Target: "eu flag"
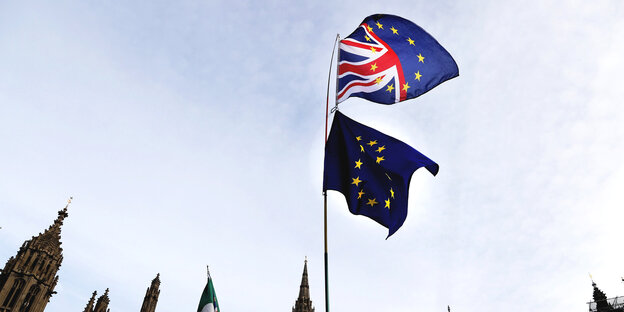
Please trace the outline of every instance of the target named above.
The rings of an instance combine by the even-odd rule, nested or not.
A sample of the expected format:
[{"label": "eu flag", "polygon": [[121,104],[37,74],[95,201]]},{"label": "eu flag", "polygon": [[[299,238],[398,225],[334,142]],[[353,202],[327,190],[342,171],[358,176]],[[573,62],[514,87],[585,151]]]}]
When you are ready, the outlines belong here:
[{"label": "eu flag", "polygon": [[325,150],[323,191],[336,190],[345,196],[349,210],[354,214],[367,216],[389,229],[388,237],[395,233],[403,224],[407,215],[409,182],[414,171],[419,168],[424,167],[435,176],[439,169],[438,164],[408,145],[396,139],[355,121],[336,111]]},{"label": "eu flag", "polygon": [[359,97],[382,104],[391,104],[420,96],[445,81],[459,75],[457,64],[449,53],[430,35],[420,27],[410,21],[394,15],[371,15],[365,19],[355,31],[339,43],[340,55],[338,70],[338,91],[337,98],[338,104],[350,97]]}]

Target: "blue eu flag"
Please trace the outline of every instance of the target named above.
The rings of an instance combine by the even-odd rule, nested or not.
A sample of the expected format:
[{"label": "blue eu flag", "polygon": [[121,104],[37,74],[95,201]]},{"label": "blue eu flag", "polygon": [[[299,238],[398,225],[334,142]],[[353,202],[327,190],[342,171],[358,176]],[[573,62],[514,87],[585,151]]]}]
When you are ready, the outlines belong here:
[{"label": "blue eu flag", "polygon": [[435,176],[439,169],[438,164],[408,145],[396,139],[355,121],[336,111],[325,151],[323,191],[334,190],[342,193],[346,198],[349,210],[354,214],[367,216],[389,229],[388,237],[395,233],[403,224],[407,215],[409,182],[414,171],[423,166]]},{"label": "blue eu flag", "polygon": [[339,42],[340,56],[338,70],[338,85],[337,102],[339,103],[350,97],[360,97],[375,102],[385,104],[391,104],[420,96],[445,81],[458,76],[458,67],[451,55],[430,35],[420,27],[410,21],[394,15],[379,15],[368,16],[354,32]]}]

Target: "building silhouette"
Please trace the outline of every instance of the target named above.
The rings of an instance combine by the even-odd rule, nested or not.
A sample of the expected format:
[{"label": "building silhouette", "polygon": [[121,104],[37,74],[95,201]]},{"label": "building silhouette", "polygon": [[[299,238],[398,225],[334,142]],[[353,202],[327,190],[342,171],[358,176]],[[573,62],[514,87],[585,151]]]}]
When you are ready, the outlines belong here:
[{"label": "building silhouette", "polygon": [[307,258],[304,262],[304,266],[301,283],[298,297],[293,308],[292,307],[292,312],[314,312],[314,308],[311,301],[308,281],[307,262]]},{"label": "building silhouette", "polygon": [[[152,280],[151,285],[147,289],[142,306],[140,312],[155,312],[156,307],[160,291],[159,289],[160,283],[159,273],[158,275]],[[95,299],[97,295],[97,291],[94,291],[83,312],[110,312],[108,306],[110,302],[109,293],[109,289],[107,288],[104,294],[97,299],[97,302]]]},{"label": "building silhouette", "polygon": [[608,299],[605,293],[597,287],[597,285],[592,279],[593,295],[593,301],[588,303],[590,312],[624,312],[624,297],[616,297]]},{"label": "building silhouette", "polygon": [[[71,202],[71,197],[67,205],[58,212],[58,217],[47,229],[23,243],[16,255],[10,258],[0,272],[0,312],[43,312],[51,298],[56,293],[54,289],[58,282],[59,277],[58,272],[63,260],[63,250],[61,246],[61,228],[65,219],[68,215],[68,207]],[[311,299],[308,280],[307,263],[307,258],[304,265],[298,297],[291,312],[315,312]],[[156,275],[147,289],[140,312],[155,312],[160,292],[160,274]],[[108,287],[102,295],[96,299],[97,291],[93,292],[85,307],[83,312],[110,312],[109,306],[110,302]]]},{"label": "building silhouette", "polygon": [[0,312],[40,312],[44,310],[52,295],[56,293],[54,289],[58,281],[57,273],[62,263],[63,258],[61,244],[61,228],[64,220],[68,215],[67,206],[58,213],[58,217],[51,226],[42,233],[24,242],[16,256],[10,258],[0,274]]},{"label": "building silhouette", "polygon": [[[57,284],[59,276],[57,275],[63,259],[61,244],[61,229],[64,220],[68,215],[68,207],[71,202],[71,197],[67,205],[58,212],[58,218],[44,232],[25,241],[15,256],[11,257],[0,272],[0,312],[43,312],[52,295],[57,293],[53,290]],[[160,277],[158,273],[147,290],[140,312],[155,312],[159,295]],[[83,312],[110,312],[109,306],[110,301],[108,288],[96,301],[97,292],[94,291]]]}]

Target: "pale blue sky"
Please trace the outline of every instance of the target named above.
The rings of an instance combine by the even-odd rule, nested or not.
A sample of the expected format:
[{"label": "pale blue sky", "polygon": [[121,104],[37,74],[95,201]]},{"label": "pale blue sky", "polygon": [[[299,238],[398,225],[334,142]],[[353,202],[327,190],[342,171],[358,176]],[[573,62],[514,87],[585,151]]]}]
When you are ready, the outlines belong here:
[{"label": "pale blue sky", "polygon": [[522,1],[433,1],[346,2],[238,1],[96,1],[0,2],[0,193],[0,262],[15,254],[22,242],[49,226],[70,195],[75,197],[63,229],[64,260],[57,289],[46,311],[82,311],[92,292],[110,288],[111,311],[139,311],[148,282],[160,271],[162,283],[157,312],[195,310],[205,282],[205,265],[209,263],[222,311],[289,310],[297,297],[304,256],[308,256],[312,299],[319,311],[323,311],[322,168],[326,77],[335,33],[347,36],[366,15],[389,12],[414,21],[439,40],[457,61],[461,75],[415,100],[387,107],[352,98],[340,105],[342,113],[405,141],[441,165],[437,177],[418,171],[411,184],[410,211],[403,228],[386,241],[387,230],[366,218],[350,215],[341,194],[329,193],[331,306],[334,311],[369,310],[371,305],[394,311],[445,311],[447,303],[456,311],[583,311],[592,294],[588,271],[609,296],[623,295],[624,253],[619,246],[623,237],[624,129],[622,73],[624,69],[624,7],[620,1]]}]

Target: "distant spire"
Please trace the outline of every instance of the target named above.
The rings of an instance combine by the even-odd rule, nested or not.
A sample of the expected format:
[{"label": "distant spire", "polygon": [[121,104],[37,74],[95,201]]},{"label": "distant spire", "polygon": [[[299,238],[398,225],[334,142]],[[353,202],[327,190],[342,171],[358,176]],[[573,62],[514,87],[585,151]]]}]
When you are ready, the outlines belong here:
[{"label": "distant spire", "polygon": [[304,262],[304,267],[300,288],[299,298],[304,298],[308,299],[310,298],[309,287],[308,279],[307,264],[307,256]]},{"label": "distant spire", "polygon": [[593,297],[594,301],[606,300],[607,298],[606,294],[601,290],[598,288],[596,283],[592,281],[592,285],[594,289],[593,293]]},{"label": "distant spire", "polygon": [[94,305],[95,301],[95,298],[97,294],[97,291],[94,291],[84,310],[84,312],[92,312],[93,310]]},{"label": "distant spire", "polygon": [[611,304],[608,303],[606,294],[601,290],[597,287],[596,283],[592,280],[592,285],[594,289],[593,292],[593,299],[596,304],[596,311],[611,311],[612,307]]},{"label": "distant spire", "polygon": [[308,281],[307,262],[307,256],[304,262],[304,268],[302,276],[299,295],[292,310],[294,312],[314,312],[314,308],[310,299],[310,294]]},{"label": "distant spire", "polygon": [[60,227],[61,225],[62,227],[64,219],[68,216],[67,210],[68,212],[68,207],[71,203],[73,199],[73,197],[70,197],[67,202],[66,206],[61,210],[58,212],[58,216],[54,223],[50,228],[55,227],[59,228],[59,232],[60,231]]},{"label": "distant spire", "polygon": [[64,219],[68,216],[68,207],[71,203],[73,197],[70,197],[67,202],[66,206],[61,210],[58,212],[58,216],[57,218],[48,230],[52,230],[52,229],[56,231],[60,234],[60,228],[63,224]]},{"label": "distant spire", "polygon": [[160,284],[160,280],[159,278],[160,274],[158,273],[156,277],[151,281],[151,286],[147,288],[143,303],[140,312],[155,312],[160,292],[159,288]]},{"label": "distant spire", "polygon": [[160,280],[159,278],[160,274],[158,272],[157,275],[152,281],[152,285],[159,284],[160,284]]},{"label": "distant spire", "polygon": [[104,294],[98,298],[97,302],[94,308],[94,312],[107,312],[109,303],[110,303],[110,299],[108,295],[109,293],[109,288],[107,288]]},{"label": "distant spire", "polygon": [[60,239],[61,239],[61,227],[63,224],[64,219],[68,216],[68,207],[74,197],[70,197],[67,202],[66,206],[62,210],[58,211],[58,216],[56,220],[44,232],[37,236],[37,238],[33,240],[33,243],[40,248],[45,249],[52,253],[54,253],[62,251]]}]

